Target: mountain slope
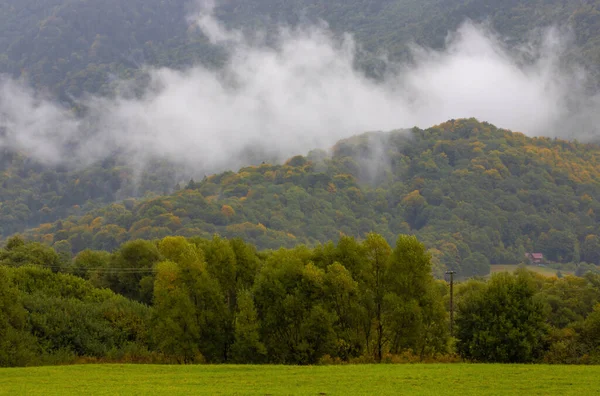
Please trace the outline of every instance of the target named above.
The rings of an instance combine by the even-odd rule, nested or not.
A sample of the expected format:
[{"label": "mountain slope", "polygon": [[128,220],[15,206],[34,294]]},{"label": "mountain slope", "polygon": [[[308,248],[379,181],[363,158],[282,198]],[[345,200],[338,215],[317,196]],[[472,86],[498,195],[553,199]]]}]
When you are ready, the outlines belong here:
[{"label": "mountain slope", "polygon": [[22,153],[6,149],[0,152],[0,237],[6,237],[14,233],[23,231],[28,227],[32,227],[72,215],[82,214],[110,203],[132,197],[142,197],[148,194],[166,194],[171,192],[178,170],[171,164],[162,161],[154,161],[142,169],[136,169],[115,158],[108,159],[92,166],[80,169],[69,169],[64,166],[49,166],[38,162]]},{"label": "mountain slope", "polygon": [[135,0],[56,0],[40,2],[35,0],[8,0],[0,3],[0,72],[23,78],[38,88],[49,88],[66,100],[71,95],[79,96],[86,92],[108,92],[112,81],[118,78],[132,78],[142,64],[176,67],[196,63],[199,53],[204,60],[211,60],[215,53],[203,38],[188,35],[185,18],[188,12],[187,0],[164,1],[158,0],[143,1]]},{"label": "mountain slope", "polygon": [[[139,74],[141,65],[183,67],[199,62],[209,65],[219,65],[224,58],[220,49],[209,44],[204,36],[189,29],[188,17],[192,12],[194,3],[187,0],[162,1],[158,0],[54,0],[41,2],[34,0],[5,0],[0,5],[0,72],[25,79],[38,88],[51,89],[64,100],[90,92],[110,92],[113,80],[120,78],[131,78]],[[352,32],[363,47],[372,53],[384,51],[394,57],[405,57],[410,42],[438,48],[443,46],[445,37],[467,18],[477,21],[489,21],[496,30],[517,42],[524,41],[531,30],[553,24],[572,26],[576,38],[570,57],[583,62],[595,75],[600,54],[599,20],[600,0],[583,2],[579,0],[504,0],[500,1],[484,0],[362,0],[317,2],[313,0],[230,0],[217,3],[216,15],[231,26],[253,29],[269,30],[281,23],[293,25],[305,21],[326,20],[335,32]]]},{"label": "mountain slope", "polygon": [[482,255],[493,263],[522,262],[525,252],[540,251],[550,260],[559,262],[584,261],[599,264],[600,230],[600,146],[546,138],[531,138],[470,119],[451,121],[429,129],[366,134],[339,142],[334,148],[332,158],[320,150],[292,158],[283,165],[266,164],[211,176],[171,195],[138,202],[132,205],[114,204],[81,217],[71,217],[58,222],[45,224],[28,232],[30,237],[76,252],[86,248],[113,249],[127,239],[151,239],[173,234],[209,237],[213,232],[229,237],[242,237],[262,248],[275,248],[303,243],[312,244],[338,238],[340,234],[361,237],[374,230],[392,241],[399,233],[413,233],[426,243],[438,260],[447,267],[475,274]]}]

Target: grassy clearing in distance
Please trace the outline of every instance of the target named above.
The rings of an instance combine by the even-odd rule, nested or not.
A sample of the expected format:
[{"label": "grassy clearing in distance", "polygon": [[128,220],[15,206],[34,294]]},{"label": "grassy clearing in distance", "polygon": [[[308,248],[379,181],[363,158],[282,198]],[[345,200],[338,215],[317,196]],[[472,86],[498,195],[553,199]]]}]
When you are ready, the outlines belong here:
[{"label": "grassy clearing in distance", "polygon": [[[542,267],[535,265],[529,265],[525,267],[528,270],[547,276],[552,277],[550,276],[555,276],[558,270],[548,267]],[[496,265],[491,265],[491,273],[504,272],[508,272],[512,273],[519,268],[519,265],[515,265],[513,264],[509,265],[505,264],[500,264]],[[566,276],[567,275],[572,275],[575,274],[571,271],[565,271],[561,270],[561,273]]]},{"label": "grassy clearing in distance", "polygon": [[237,394],[273,395],[286,394],[319,395],[380,394],[457,395],[465,396],[472,395],[600,395],[600,366],[515,365],[437,364],[407,364],[403,365],[291,366],[244,366],[222,365],[174,366],[136,365],[87,365],[0,369],[0,394],[13,395],[51,395],[88,394],[101,395],[130,394],[186,394],[226,395]]}]

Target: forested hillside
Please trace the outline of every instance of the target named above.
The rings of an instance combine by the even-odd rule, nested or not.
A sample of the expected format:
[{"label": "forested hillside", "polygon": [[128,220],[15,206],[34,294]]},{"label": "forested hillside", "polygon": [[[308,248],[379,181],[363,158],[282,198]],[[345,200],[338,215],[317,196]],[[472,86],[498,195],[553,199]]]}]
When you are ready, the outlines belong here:
[{"label": "forested hillside", "polygon": [[89,167],[74,170],[64,166],[50,166],[42,164],[23,154],[6,149],[0,155],[0,235],[5,237],[35,226],[71,215],[83,214],[95,208],[100,208],[115,201],[135,197],[143,197],[149,194],[160,195],[170,193],[179,172],[171,163],[157,161],[150,163],[142,169],[126,165],[115,158],[109,159]]},{"label": "forested hillside", "polygon": [[[118,0],[54,0],[41,2],[34,0],[5,0],[0,5],[0,72],[23,78],[38,88],[49,88],[64,100],[90,92],[109,93],[112,81],[135,77],[142,65],[182,67],[200,62],[209,65],[218,65],[224,60],[222,51],[208,43],[201,33],[189,28],[188,16],[193,14],[195,2],[185,0],[164,1]],[[598,37],[600,1],[560,0],[533,1],[517,0],[425,0],[363,0],[318,2],[310,0],[281,1],[271,0],[230,0],[217,2],[216,15],[231,26],[269,30],[281,23],[294,24],[321,19],[327,21],[335,32],[351,32],[369,53],[385,52],[396,58],[406,56],[409,42],[440,48],[448,32],[453,30],[468,17],[476,21],[488,20],[496,30],[517,42],[523,41],[531,30],[553,24],[573,27],[576,39],[570,55],[572,59],[582,61],[594,74],[600,54],[600,42]],[[364,66],[369,70],[371,63],[367,55]]]},{"label": "forested hillside", "polygon": [[190,3],[186,0],[178,0],[166,2],[157,0],[147,1],[112,0],[108,1],[86,0],[54,0],[41,2],[34,0],[8,0],[0,3],[0,72],[23,78],[37,88],[50,88],[64,100],[68,100],[68,95],[80,96],[85,93],[106,93],[110,91],[110,83],[116,80],[134,78],[142,65],[178,67],[191,65],[201,60],[214,64],[219,55],[216,49],[208,45],[206,40],[196,35],[188,35],[186,19]]},{"label": "forested hillside", "polygon": [[210,176],[200,181],[191,181],[172,195],[113,204],[86,214],[44,224],[27,232],[28,237],[56,246],[60,251],[76,253],[87,248],[111,250],[128,240],[161,238],[170,235],[210,237],[214,232],[227,237],[242,237],[262,249],[303,244],[313,245],[345,235],[361,238],[370,232],[377,232],[391,242],[397,234],[415,233],[431,250],[438,275],[446,268],[460,271],[464,276],[489,273],[489,263],[515,263],[523,261],[526,252],[541,251],[549,261],[600,264],[600,228],[597,217],[600,212],[600,146],[548,138],[532,138],[471,119],[450,121],[429,129],[366,134],[342,141],[335,146],[331,157],[321,150],[292,158],[282,165],[262,164]]},{"label": "forested hillside", "polygon": [[[535,111],[552,113],[553,136],[581,136],[557,118],[570,115],[567,107],[587,106],[571,119],[581,122],[597,100],[584,89],[600,85],[600,0],[221,0],[213,14],[229,28],[242,29],[245,38],[263,34],[266,44],[278,27],[327,22],[334,33],[353,33],[360,49],[339,65],[305,73],[305,63],[271,69],[269,63],[287,63],[260,45],[255,50],[231,55],[242,63],[256,55],[269,61],[253,63],[246,74],[264,70],[250,95],[231,95],[246,83],[222,69],[229,49],[213,45],[191,21],[198,4],[188,0],[5,0],[0,3],[0,72],[26,83],[6,90],[0,104],[11,104],[0,119],[0,366],[93,362],[317,364],[321,363],[434,361],[600,363],[600,144],[529,136],[474,119],[453,119],[429,128],[363,133],[292,157],[281,163],[268,161],[286,139],[296,153],[296,141],[314,142],[329,132],[330,143],[374,121],[346,118],[349,111],[381,118],[398,113],[400,118],[418,108],[388,100],[401,87],[381,91],[382,54],[394,60],[410,61],[412,43],[438,49],[464,20],[486,21],[514,45],[527,43],[530,31],[552,25],[573,28],[574,42],[553,67],[527,69],[496,41],[483,52],[483,59],[496,51],[500,61],[510,58],[507,75],[518,87],[483,106],[495,109],[518,94],[523,82],[535,80],[523,106],[525,119]],[[189,104],[207,84],[193,84],[189,90],[171,89],[148,107],[137,102],[140,91],[161,91],[161,80],[145,86],[146,66],[180,69],[201,64],[209,68],[214,90],[206,89],[207,100]],[[490,264],[522,264],[536,252],[548,266],[581,276],[543,276],[519,267],[515,274],[490,274]],[[340,102],[340,107],[302,106],[305,91],[330,92],[356,84],[323,102]],[[449,326],[449,289],[443,278],[448,270],[456,271],[455,327]],[[429,85],[424,95],[407,88],[406,103],[431,101],[433,113],[440,108]],[[570,63],[584,65],[594,78],[564,77],[558,69]],[[204,176],[213,161],[226,170],[230,153],[246,166],[238,169]],[[51,163],[34,156],[55,142],[61,148]],[[343,68],[346,77],[330,88],[320,83]],[[272,97],[264,92],[271,78],[283,80]],[[318,61],[319,51],[309,45],[300,57]],[[476,73],[496,76],[490,63],[482,63]],[[207,118],[177,121],[196,111],[208,114]],[[253,47],[253,41],[235,40],[231,47]],[[157,118],[149,116],[168,107],[178,110]],[[470,118],[480,97],[465,104]],[[33,89],[19,98],[14,93],[30,83]],[[142,83],[129,86],[113,84],[130,78]],[[467,73],[466,61],[450,65]],[[305,117],[312,120],[293,129],[292,124]],[[291,80],[299,80],[300,89],[287,89]],[[263,154],[255,142],[273,146]],[[536,106],[544,96],[560,98]],[[461,97],[449,84],[451,100]],[[106,138],[82,142],[96,133]],[[444,85],[448,79],[423,78]],[[336,49],[327,59],[345,56]],[[243,162],[246,150],[255,163]],[[226,150],[240,139],[239,150]],[[344,102],[350,95],[366,100]],[[478,95],[489,94],[474,83]],[[279,120],[266,129],[270,116]]]},{"label": "forested hillside", "polygon": [[[0,231],[3,238],[18,232],[73,254],[88,248],[112,250],[127,240],[161,238],[168,235],[244,237],[262,249],[301,244],[313,245],[345,235],[361,238],[371,231],[378,232],[391,242],[399,232],[416,234],[432,251],[437,275],[449,267],[467,275],[487,273],[488,263],[519,263],[527,252],[542,252],[549,261],[600,264],[598,213],[598,146],[543,138],[532,139],[471,120],[459,120],[429,129],[368,134],[337,143],[331,154],[317,150],[281,165],[266,163],[179,184],[175,193],[168,195],[182,178],[183,170],[161,161],[141,171],[113,157],[86,169],[75,170],[38,164],[24,153],[2,152],[0,182]],[[65,100],[87,93],[108,93],[114,80],[137,77],[142,64],[180,68],[200,62],[218,68],[225,53],[210,44],[198,29],[190,29],[188,17],[198,9],[186,1],[159,2],[78,0],[38,2],[9,0],[0,5],[0,71],[23,78],[38,88],[51,90]],[[572,26],[576,41],[569,54],[571,60],[582,61],[593,71],[600,45],[596,35],[600,1],[438,1],[389,0],[340,2],[233,0],[218,2],[215,15],[231,27],[269,31],[281,23],[292,25],[324,19],[335,32],[350,31],[370,55],[385,51],[393,58],[404,58],[411,42],[434,47],[442,47],[445,36],[467,18],[489,21],[496,30],[520,43],[532,29],[553,24]],[[362,65],[369,68],[369,55],[361,54]]]}]

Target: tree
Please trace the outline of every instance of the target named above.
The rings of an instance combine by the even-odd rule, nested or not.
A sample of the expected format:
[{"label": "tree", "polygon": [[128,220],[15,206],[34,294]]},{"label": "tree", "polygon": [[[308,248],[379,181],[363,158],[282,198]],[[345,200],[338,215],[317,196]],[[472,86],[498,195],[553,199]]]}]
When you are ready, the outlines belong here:
[{"label": "tree", "polygon": [[17,235],[10,237],[7,241],[4,248],[8,251],[12,251],[19,248],[24,246],[25,245],[25,241],[22,236],[18,235]]},{"label": "tree", "polygon": [[376,360],[380,362],[382,358],[385,341],[384,323],[383,319],[384,299],[386,292],[386,287],[385,276],[388,269],[389,259],[391,252],[391,248],[385,239],[380,235],[373,233],[369,233],[362,246],[366,256],[364,274],[361,274],[360,278],[364,279],[362,300],[364,311],[366,315],[364,319],[365,333],[367,345],[370,343],[371,326],[375,329],[375,343],[374,352]]},{"label": "tree", "polygon": [[235,255],[237,289],[241,290],[250,289],[254,283],[256,275],[261,264],[261,260],[257,254],[256,247],[238,238],[235,238],[229,241]]},{"label": "tree", "polygon": [[506,273],[494,274],[491,279],[485,286],[472,289],[461,297],[457,305],[456,327],[457,347],[458,351],[463,358],[481,362],[518,363],[533,362],[540,358],[545,348],[545,338],[548,333],[544,303],[535,296],[536,289],[530,274],[522,270],[514,275]]},{"label": "tree", "polygon": [[[153,327],[154,335],[159,350],[168,355],[173,356],[181,363],[191,363],[197,360],[199,356],[200,324],[193,303],[182,279],[182,275],[179,267],[176,263],[169,261],[163,261],[157,267],[157,273],[154,288],[155,323]],[[195,268],[198,273],[200,268]]]},{"label": "tree", "polygon": [[[167,287],[165,291],[161,294],[166,302],[160,306],[156,306],[157,320],[167,324],[172,323],[178,326],[174,330],[189,328],[193,330],[198,328],[198,335],[193,338],[196,346],[205,359],[212,362],[223,362],[227,360],[227,352],[233,337],[224,295],[217,280],[211,276],[207,270],[202,250],[182,237],[167,237],[160,241],[158,245],[160,253],[174,263],[165,267],[171,270],[164,276],[170,283],[164,283],[155,282],[155,286]],[[174,304],[182,310],[192,313],[193,323],[188,323],[189,318],[182,316],[171,320],[170,304]],[[173,309],[174,314],[178,311]]]},{"label": "tree", "polygon": [[582,325],[581,334],[581,343],[584,344],[588,353],[593,356],[595,362],[600,361],[600,304],[596,304],[593,309],[593,310],[586,318]]},{"label": "tree", "polygon": [[20,366],[27,364],[33,356],[33,347],[36,341],[28,332],[26,326],[27,323],[26,318],[27,313],[23,306],[18,291],[9,281],[9,270],[0,266],[0,367]]},{"label": "tree", "polygon": [[404,210],[404,216],[406,220],[410,225],[414,229],[418,229],[422,227],[426,222],[422,215],[423,215],[424,211],[427,206],[427,201],[423,198],[418,190],[416,190],[405,196],[402,200],[402,206]]},{"label": "tree", "polygon": [[391,343],[391,353],[398,353],[403,350],[411,350],[418,353],[422,358],[427,354],[433,354],[446,351],[448,338],[447,329],[447,315],[435,281],[432,275],[431,258],[424,245],[413,236],[401,235],[398,239],[390,259],[385,278],[387,283],[387,291],[385,297],[385,309]]},{"label": "tree", "polygon": [[464,259],[462,263],[460,277],[478,276],[484,276],[490,274],[490,262],[488,258],[481,253],[477,252],[474,252],[465,259]]},{"label": "tree", "polygon": [[235,341],[231,347],[231,360],[235,363],[262,363],[266,357],[266,349],[264,345],[260,340],[259,330],[260,324],[251,292],[247,290],[238,293],[238,299],[237,310],[235,318]]},{"label": "tree", "polygon": [[217,281],[220,288],[220,292],[224,297],[224,303],[227,308],[227,314],[224,325],[226,326],[223,333],[227,338],[223,345],[224,349],[222,353],[224,360],[228,360],[229,348],[234,341],[234,321],[236,312],[237,300],[237,271],[236,254],[229,241],[216,235],[212,239],[202,245],[205,257],[207,271],[213,279]]},{"label": "tree", "polygon": [[235,302],[236,294],[237,277],[236,264],[236,255],[229,241],[216,235],[215,235],[212,240],[204,244],[203,248],[207,269],[211,276],[217,279],[226,298],[226,302],[232,312],[235,310],[236,300]]},{"label": "tree", "polygon": [[360,304],[358,283],[352,278],[351,274],[344,266],[336,262],[327,267],[327,271],[324,278],[325,293],[328,309],[336,315],[336,319],[334,323],[334,327],[337,337],[337,348],[336,355],[345,360],[362,355],[363,349],[363,340],[361,336],[362,327],[360,318],[362,314]]},{"label": "tree", "polygon": [[149,304],[152,300],[152,290],[154,277],[152,273],[153,268],[160,260],[159,250],[155,244],[149,241],[139,240],[123,243],[111,258],[110,264],[113,269],[105,273],[104,278],[107,286],[114,291],[132,299]]},{"label": "tree", "polygon": [[344,266],[349,271],[353,278],[357,280],[366,275],[366,262],[364,246],[355,240],[357,239],[347,236],[342,236],[339,240],[335,250],[335,260]]},{"label": "tree", "polygon": [[87,249],[76,255],[71,264],[69,271],[75,275],[87,279],[92,279],[92,282],[96,285],[101,285],[101,281],[99,281],[99,277],[104,269],[108,268],[110,264],[110,253],[103,251],[94,251]]},{"label": "tree", "polygon": [[334,315],[323,307],[325,301],[324,286],[325,272],[311,263],[306,264],[302,261],[300,252],[296,250],[286,251],[282,249],[272,254],[258,274],[254,288],[255,301],[261,324],[261,334],[271,362],[293,364],[314,364],[325,354],[331,354],[335,347],[335,338],[333,324],[335,320]]},{"label": "tree", "polygon": [[223,205],[221,209],[221,212],[225,217],[230,218],[234,216],[235,214],[235,210],[229,205]]},{"label": "tree", "polygon": [[13,267],[18,267],[28,265],[35,265],[45,267],[51,269],[56,272],[63,268],[63,262],[54,249],[37,242],[25,242],[19,237],[14,237],[8,241],[5,249],[0,251],[0,262]]},{"label": "tree", "polygon": [[581,252],[581,257],[582,261],[592,264],[596,265],[600,265],[600,238],[595,235],[587,235],[582,245]]},{"label": "tree", "polygon": [[547,234],[542,234],[539,242],[540,248],[546,255],[549,260],[561,262],[569,262],[575,260],[576,253],[577,241],[573,233],[566,231],[559,231],[555,229],[551,229]]}]

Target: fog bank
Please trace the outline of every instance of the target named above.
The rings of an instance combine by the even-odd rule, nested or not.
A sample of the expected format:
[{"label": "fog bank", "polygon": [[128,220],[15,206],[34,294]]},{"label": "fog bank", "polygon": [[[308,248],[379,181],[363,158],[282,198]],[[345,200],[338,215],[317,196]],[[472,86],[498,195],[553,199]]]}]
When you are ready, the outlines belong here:
[{"label": "fog bank", "polygon": [[227,49],[230,58],[222,70],[216,71],[199,66],[184,71],[148,68],[151,84],[141,96],[88,97],[80,103],[88,110],[84,117],[75,117],[69,109],[15,81],[4,79],[0,84],[0,146],[24,151],[46,163],[88,164],[118,152],[138,163],[158,156],[204,171],[232,170],[246,163],[248,152],[253,153],[253,159],[274,158],[282,159],[317,148],[328,148],[338,140],[365,131],[398,129],[416,126],[424,128],[455,118],[472,117],[531,135],[589,138],[597,134],[597,98],[584,94],[585,72],[580,69],[564,67],[563,56],[570,35],[555,29],[533,34],[530,42],[517,48],[508,48],[501,38],[484,26],[466,22],[455,32],[451,33],[443,50],[414,47],[411,64],[388,64],[389,73],[380,81],[371,80],[353,66],[358,47],[350,35],[335,36],[325,25],[280,29],[275,44],[247,38],[240,31],[228,29],[213,17],[211,4],[206,2],[199,12],[189,18],[213,43]]}]

